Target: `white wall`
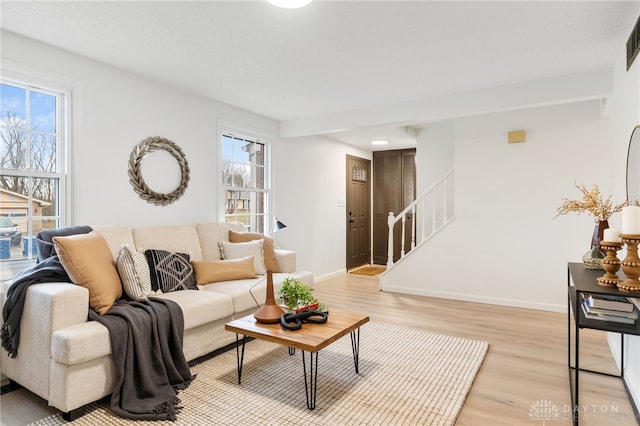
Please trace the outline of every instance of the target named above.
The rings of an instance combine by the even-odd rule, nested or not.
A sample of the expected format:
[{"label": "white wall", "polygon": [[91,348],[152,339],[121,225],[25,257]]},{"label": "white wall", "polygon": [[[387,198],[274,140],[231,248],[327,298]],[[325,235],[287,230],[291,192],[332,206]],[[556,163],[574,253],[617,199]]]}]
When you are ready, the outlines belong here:
[{"label": "white wall", "polygon": [[453,121],[444,122],[431,124],[420,131],[417,137],[416,162],[416,177],[417,195],[421,194],[423,191],[443,177],[454,168],[455,154],[455,131]]},{"label": "white wall", "polygon": [[281,140],[274,151],[275,194],[276,215],[288,226],[275,235],[278,246],[285,249],[296,249],[299,269],[312,270],[317,279],[346,271],[346,156],[350,155],[371,160],[372,153],[321,136]]},{"label": "white wall", "polygon": [[[611,117],[611,134],[609,149],[611,153],[610,170],[613,191],[621,197],[626,197],[626,160],[629,141],[632,132],[636,125],[640,125],[640,62],[638,58],[628,72],[626,68],[626,55],[624,49],[621,49],[614,71],[613,82],[614,93],[605,112]],[[630,336],[627,341],[625,359],[627,363],[625,371],[625,376],[637,408],[640,407],[640,337]],[[609,334],[608,338],[611,349],[619,365],[620,359],[620,345],[619,334]],[[620,222],[619,217],[617,222],[611,225],[620,229]],[[618,257],[622,258],[625,254],[621,252]]]},{"label": "white wall", "polygon": [[[219,123],[272,140],[274,203],[274,212],[288,227],[275,235],[281,247],[298,251],[299,267],[321,276],[344,271],[346,263],[345,208],[338,205],[346,200],[346,154],[370,159],[372,154],[322,136],[283,140],[278,139],[278,122],[237,108],[169,87],[38,42],[2,31],[2,70],[36,76],[65,84],[73,90],[73,131],[71,224],[127,225],[184,224],[218,220],[218,146],[217,127]],[[130,185],[127,175],[129,156],[135,145],[148,136],[162,136],[174,141],[182,148],[189,162],[191,173],[190,183],[183,197],[169,206],[161,207],[150,204],[139,198]],[[146,182],[164,182],[163,170],[156,167],[145,168],[143,162],[143,171]]]},{"label": "white wall", "polygon": [[[72,208],[71,224],[129,225],[180,224],[217,220],[218,172],[217,165],[217,120],[222,119],[261,133],[266,138],[274,139],[278,132],[278,125],[276,121],[141,78],[137,76],[11,33],[2,32],[2,60],[3,72],[7,70],[20,72],[64,83],[73,89]],[[189,162],[191,173],[189,186],[182,198],[169,206],[161,207],[150,204],[139,198],[129,183],[127,174],[129,155],[136,144],[148,136],[161,136],[176,142],[183,150]],[[162,172],[150,167],[146,169],[143,161],[143,175],[148,183],[162,181],[163,176],[153,175]]]},{"label": "white wall", "polygon": [[[563,197],[582,198],[573,182],[590,186],[597,183],[606,195],[609,191],[609,124],[607,119],[601,118],[599,101],[586,102],[469,117],[455,121],[456,220],[442,232],[397,266],[393,274],[383,276],[382,285],[385,290],[490,303],[562,311],[566,310],[566,261],[578,261],[589,248],[594,225],[592,218],[585,215],[564,216],[553,219]],[[527,130],[527,141],[519,144],[507,144],[507,132],[519,129]]]}]

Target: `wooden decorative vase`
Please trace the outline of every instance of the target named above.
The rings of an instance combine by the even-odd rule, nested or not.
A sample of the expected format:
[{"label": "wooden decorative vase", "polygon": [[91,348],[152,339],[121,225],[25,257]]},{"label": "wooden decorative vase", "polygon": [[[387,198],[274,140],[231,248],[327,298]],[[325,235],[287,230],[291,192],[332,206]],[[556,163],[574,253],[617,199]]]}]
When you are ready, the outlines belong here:
[{"label": "wooden decorative vase", "polygon": [[606,255],[602,262],[602,268],[605,272],[605,274],[597,279],[598,285],[605,287],[616,287],[621,280],[618,278],[617,273],[621,266],[621,262],[616,255],[617,251],[622,248],[624,244],[620,242],[603,242],[600,243],[601,249],[605,251]]},{"label": "wooden decorative vase", "polygon": [[268,269],[267,274],[266,297],[265,303],[254,315],[254,317],[258,323],[271,324],[280,323],[280,316],[285,313],[283,309],[275,303],[275,298],[272,271]]},{"label": "wooden decorative vase", "polygon": [[640,292],[640,280],[638,279],[640,276],[640,260],[637,247],[640,242],[640,234],[621,234],[620,237],[627,247],[627,256],[621,263],[623,272],[626,276],[626,280],[617,283],[617,286],[620,291],[627,292]]}]

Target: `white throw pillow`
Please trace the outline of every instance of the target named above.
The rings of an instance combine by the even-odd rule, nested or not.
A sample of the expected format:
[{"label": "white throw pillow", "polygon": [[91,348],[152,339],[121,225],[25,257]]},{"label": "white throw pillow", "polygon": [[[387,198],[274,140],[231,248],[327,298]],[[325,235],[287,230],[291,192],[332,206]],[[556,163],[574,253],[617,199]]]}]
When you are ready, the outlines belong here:
[{"label": "white throw pillow", "polygon": [[130,249],[128,245],[123,245],[119,252],[116,264],[124,290],[128,297],[134,300],[146,300],[148,296],[152,293],[150,270],[144,253],[138,252]]},{"label": "white throw pillow", "polygon": [[232,259],[238,259],[252,256],[254,260],[255,274],[266,274],[266,268],[264,262],[263,240],[255,240],[247,242],[234,243],[223,241],[218,241],[218,245],[220,249],[221,259],[225,260]]}]

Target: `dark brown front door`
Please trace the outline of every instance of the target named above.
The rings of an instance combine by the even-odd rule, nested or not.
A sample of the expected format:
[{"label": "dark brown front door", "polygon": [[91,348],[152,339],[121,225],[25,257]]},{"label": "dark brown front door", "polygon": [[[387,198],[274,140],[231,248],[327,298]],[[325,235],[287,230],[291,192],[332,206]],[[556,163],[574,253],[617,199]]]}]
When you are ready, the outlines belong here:
[{"label": "dark brown front door", "polygon": [[370,247],[371,243],[370,222],[370,190],[371,162],[368,160],[347,155],[347,190],[346,211],[347,239],[346,243],[347,249],[347,270],[370,262]]},{"label": "dark brown front door", "polygon": [[[414,200],[416,195],[415,190],[415,149],[407,149],[404,150],[377,151],[373,153],[373,260],[374,264],[387,264],[388,248],[388,213],[393,212],[395,216]],[[393,256],[394,262],[400,258],[401,248],[401,227],[398,223],[394,229],[394,251]],[[410,252],[412,227],[411,216],[408,214],[405,231],[405,252]]]}]

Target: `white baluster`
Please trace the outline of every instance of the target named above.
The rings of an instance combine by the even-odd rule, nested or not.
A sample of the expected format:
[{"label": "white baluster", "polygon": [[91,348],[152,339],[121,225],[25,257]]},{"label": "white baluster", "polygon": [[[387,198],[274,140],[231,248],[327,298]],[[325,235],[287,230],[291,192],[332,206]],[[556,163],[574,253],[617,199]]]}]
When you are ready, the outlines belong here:
[{"label": "white baluster", "polygon": [[393,230],[395,219],[393,212],[390,212],[388,216],[388,226],[389,230],[388,235],[388,256],[387,267],[391,267],[394,264],[393,259]]},{"label": "white baluster", "polygon": [[402,215],[401,240],[401,252],[400,259],[402,259],[405,255],[405,244],[406,224],[406,213]]},{"label": "white baluster", "polygon": [[416,231],[416,216],[415,218],[416,212],[416,206],[417,205],[413,204],[412,211],[412,222],[411,247],[412,251],[415,247],[416,243],[415,239]]}]

